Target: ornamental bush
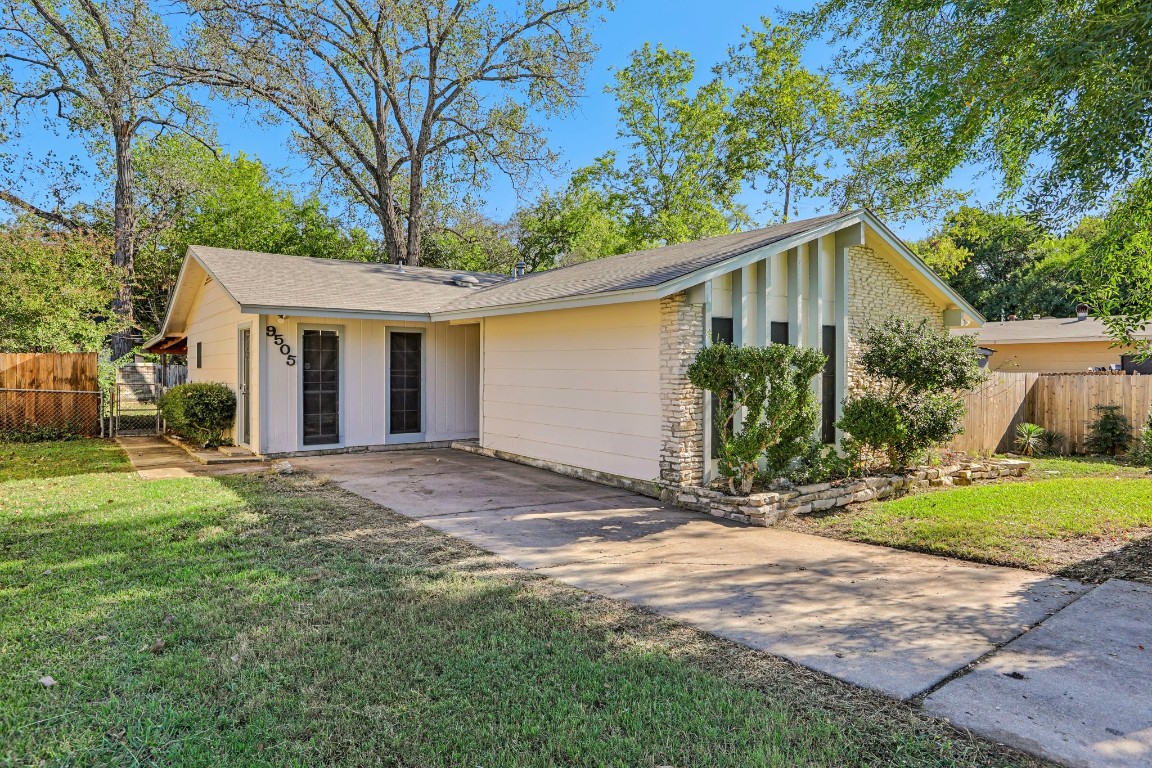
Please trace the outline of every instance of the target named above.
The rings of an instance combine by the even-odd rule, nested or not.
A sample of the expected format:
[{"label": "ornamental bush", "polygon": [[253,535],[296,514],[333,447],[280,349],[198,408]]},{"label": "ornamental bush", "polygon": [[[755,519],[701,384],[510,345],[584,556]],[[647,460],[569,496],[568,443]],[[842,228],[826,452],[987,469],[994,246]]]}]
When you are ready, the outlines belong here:
[{"label": "ornamental bush", "polygon": [[226,384],[209,382],[196,382],[176,386],[165,392],[160,401],[161,412],[169,428],[174,432],[205,447],[211,447],[223,444],[223,435],[232,425],[236,411],[236,395]]},{"label": "ornamental bush", "polygon": [[881,454],[893,468],[903,468],[920,459],[931,445],[948,441],[961,432],[965,409],[961,393],[978,385],[985,378],[979,366],[979,357],[973,337],[952,335],[947,330],[931,327],[926,320],[916,324],[900,318],[891,318],[865,331],[861,340],[862,349],[859,360],[867,379],[867,391],[844,400],[842,418],[836,423],[865,454]]},{"label": "ornamental bush", "polygon": [[714,419],[720,438],[717,448],[719,472],[728,479],[730,493],[749,494],[759,473],[759,459],[765,458],[769,473],[777,477],[802,453],[818,422],[818,413],[811,385],[812,379],[820,373],[827,359],[821,351],[774,344],[764,347],[736,347],[723,343],[716,343],[701,350],[688,370],[688,378],[694,385],[717,395]]},{"label": "ornamental bush", "polygon": [[1101,405],[1093,406],[1098,415],[1090,425],[1086,445],[1092,453],[1115,455],[1127,452],[1133,440],[1133,428],[1131,422],[1118,405]]}]

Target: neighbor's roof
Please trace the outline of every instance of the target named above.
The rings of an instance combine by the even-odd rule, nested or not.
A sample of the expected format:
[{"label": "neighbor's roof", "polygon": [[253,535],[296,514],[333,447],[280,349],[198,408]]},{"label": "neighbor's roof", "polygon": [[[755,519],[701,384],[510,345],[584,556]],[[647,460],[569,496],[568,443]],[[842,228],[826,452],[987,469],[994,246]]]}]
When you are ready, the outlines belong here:
[{"label": "neighbor's roof", "polygon": [[454,299],[439,310],[445,312],[479,309],[654,287],[683,276],[837,220],[854,216],[856,212],[817,217],[765,228],[604,258],[555,269],[529,274],[518,280],[505,281]]},{"label": "neighbor's roof", "polygon": [[302,313],[310,310],[352,313],[375,313],[384,311],[397,314],[427,315],[467,291],[475,292],[477,288],[463,288],[454,284],[451,279],[454,275],[471,274],[484,286],[510,279],[506,276],[407,266],[401,271],[393,264],[355,262],[351,261],[282,255],[199,246],[190,246],[189,251],[243,308],[291,309]]},{"label": "neighbor's roof", "polygon": [[[1036,320],[1021,320],[1001,322],[990,322],[980,328],[968,328],[954,329],[952,333],[976,336],[982,345],[1044,343],[1112,341],[1101,321],[1094,316],[1082,321],[1074,318],[1044,318]],[[1137,337],[1152,338],[1152,331],[1137,333]]]}]

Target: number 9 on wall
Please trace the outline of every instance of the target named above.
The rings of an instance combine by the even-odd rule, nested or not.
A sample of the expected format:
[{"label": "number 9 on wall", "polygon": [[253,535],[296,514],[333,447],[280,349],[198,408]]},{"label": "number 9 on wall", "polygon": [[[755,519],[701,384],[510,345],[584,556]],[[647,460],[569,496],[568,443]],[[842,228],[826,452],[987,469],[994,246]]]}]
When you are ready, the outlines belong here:
[{"label": "number 9 on wall", "polygon": [[296,363],[296,355],[292,354],[290,345],[286,343],[284,337],[275,326],[270,325],[266,327],[266,336],[272,338],[274,344],[285,357],[286,366],[294,366]]}]

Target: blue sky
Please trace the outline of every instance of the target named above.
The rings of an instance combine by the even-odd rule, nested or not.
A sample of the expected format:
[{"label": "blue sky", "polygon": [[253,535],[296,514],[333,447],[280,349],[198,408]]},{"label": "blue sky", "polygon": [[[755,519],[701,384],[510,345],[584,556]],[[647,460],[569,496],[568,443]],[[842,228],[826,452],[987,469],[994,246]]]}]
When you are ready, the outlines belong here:
[{"label": "blue sky", "polygon": [[[729,46],[738,42],[746,25],[757,26],[762,15],[782,16],[775,5],[741,0],[665,0],[661,2],[622,0],[595,33],[601,50],[588,75],[586,94],[572,114],[548,121],[551,146],[560,153],[566,170],[584,165],[616,144],[616,116],[614,99],[602,91],[612,80],[612,70],[626,65],[631,52],[646,42],[663,43],[666,47],[686,50],[695,57],[701,80],[710,76],[710,68],[724,57]],[[287,150],[288,129],[260,125],[222,103],[212,105],[222,147],[229,153],[241,152],[261,158],[269,167],[284,171],[284,180],[305,191],[313,187],[304,166]],[[505,219],[517,206],[516,193],[506,181],[496,177],[486,195],[488,214],[497,219]],[[954,187],[974,190],[975,202],[992,203],[996,194],[993,184],[968,170],[956,175]],[[897,228],[907,240],[923,237],[935,222],[914,221],[899,224]],[[828,63],[831,50],[814,46],[807,52],[805,64],[814,69]],[[35,151],[62,144],[56,137],[29,137],[28,147]],[[744,202],[759,218],[764,199],[754,190],[747,191]],[[801,205],[801,216],[821,212],[819,200],[810,200]],[[547,188],[562,188],[568,174],[562,171],[556,178],[543,180]]]}]

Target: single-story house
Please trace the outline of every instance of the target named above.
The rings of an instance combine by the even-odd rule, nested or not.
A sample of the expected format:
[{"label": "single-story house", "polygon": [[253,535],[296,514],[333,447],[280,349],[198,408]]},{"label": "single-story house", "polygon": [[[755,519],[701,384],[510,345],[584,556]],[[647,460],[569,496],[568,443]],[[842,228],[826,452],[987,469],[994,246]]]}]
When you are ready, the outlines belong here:
[{"label": "single-story house", "polygon": [[638,252],[526,275],[459,274],[445,270],[308,258],[193,246],[188,250],[161,331],[145,345],[153,352],[187,354],[190,381],[222,381],[238,392],[239,408],[231,439],[266,457],[348,450],[381,450],[400,445],[474,441],[484,450],[556,468],[650,483],[698,484],[713,474],[709,400],[684,375],[698,350],[712,338],[739,344],[785,343],[821,348],[831,360],[814,386],[824,414],[818,435],[832,443],[841,400],[861,382],[854,351],[863,328],[894,314],[944,327],[983,323],[983,318],[920,260],[872,213],[859,210]]},{"label": "single-story house", "polygon": [[[988,352],[987,370],[1003,372],[1067,373],[1100,370],[1122,370],[1130,372],[1152,373],[1152,366],[1135,362],[1130,348],[1116,346],[1100,319],[1089,316],[1087,307],[1080,306],[1076,318],[1045,318],[988,322],[982,326],[953,329],[952,333],[975,336],[978,344]],[[1151,331],[1139,333],[1139,337],[1152,338]]]}]

